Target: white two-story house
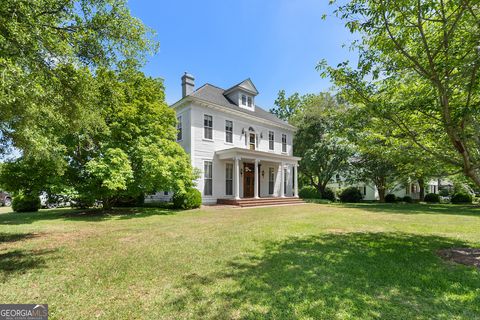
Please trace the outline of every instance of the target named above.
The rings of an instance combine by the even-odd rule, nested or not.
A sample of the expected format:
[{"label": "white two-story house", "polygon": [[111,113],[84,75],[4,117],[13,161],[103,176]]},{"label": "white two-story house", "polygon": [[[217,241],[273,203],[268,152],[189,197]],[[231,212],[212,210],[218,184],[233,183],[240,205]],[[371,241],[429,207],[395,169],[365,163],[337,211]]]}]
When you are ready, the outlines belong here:
[{"label": "white two-story house", "polygon": [[186,73],[182,76],[182,98],[171,106],[176,111],[178,122],[178,142],[191,157],[192,166],[201,172],[201,176],[196,182],[196,186],[201,193],[204,204],[221,203],[225,200],[239,200],[245,198],[283,197],[298,197],[297,171],[299,158],[294,156],[292,143],[295,127],[257,106],[254,102],[258,92],[250,78],[226,90],[207,83],[195,90],[193,76]]}]

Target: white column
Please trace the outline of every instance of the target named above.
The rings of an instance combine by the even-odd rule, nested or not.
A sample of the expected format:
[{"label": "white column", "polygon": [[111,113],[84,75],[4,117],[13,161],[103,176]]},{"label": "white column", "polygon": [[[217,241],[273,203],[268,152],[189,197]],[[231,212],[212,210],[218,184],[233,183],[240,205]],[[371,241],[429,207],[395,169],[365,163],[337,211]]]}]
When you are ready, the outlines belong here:
[{"label": "white column", "polygon": [[299,197],[298,190],[298,164],[294,164],[293,168],[294,170],[294,195],[297,199]]},{"label": "white column", "polygon": [[234,160],[234,195],[236,200],[240,199],[240,172],[239,174],[240,169],[239,160],[241,160],[237,157],[235,157]]},{"label": "white column", "polygon": [[281,197],[285,197],[285,193],[284,186],[285,178],[284,169],[285,165],[283,161],[281,164],[280,171],[281,169],[281,180],[280,191],[280,195]]},{"label": "white column", "polygon": [[257,159],[255,159],[254,170],[254,198],[258,199],[259,197],[259,185],[258,187],[259,174],[258,170],[259,160]]}]

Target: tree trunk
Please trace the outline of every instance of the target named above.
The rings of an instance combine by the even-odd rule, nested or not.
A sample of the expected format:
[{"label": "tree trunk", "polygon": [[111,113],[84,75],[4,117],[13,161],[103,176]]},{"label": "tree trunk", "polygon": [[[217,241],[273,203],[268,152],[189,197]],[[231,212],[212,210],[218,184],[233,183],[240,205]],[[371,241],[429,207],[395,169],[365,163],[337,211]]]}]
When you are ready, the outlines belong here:
[{"label": "tree trunk", "polygon": [[419,185],[419,200],[422,201],[424,200],[425,194],[425,182],[423,178],[419,178],[417,181]]},{"label": "tree trunk", "polygon": [[108,210],[112,209],[113,203],[113,199],[111,198],[105,197],[104,199],[103,197],[102,204],[102,210]]},{"label": "tree trunk", "polygon": [[384,186],[380,186],[382,187],[377,187],[378,192],[379,196],[379,201],[381,202],[385,202],[385,193],[386,191]]}]

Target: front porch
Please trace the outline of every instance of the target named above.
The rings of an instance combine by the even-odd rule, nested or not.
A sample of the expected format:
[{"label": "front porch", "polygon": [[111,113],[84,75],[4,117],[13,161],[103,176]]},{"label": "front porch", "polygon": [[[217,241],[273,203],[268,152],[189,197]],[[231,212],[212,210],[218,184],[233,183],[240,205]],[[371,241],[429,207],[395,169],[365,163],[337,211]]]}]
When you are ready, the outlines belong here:
[{"label": "front porch", "polygon": [[239,148],[231,148],[225,150],[217,151],[216,156],[221,163],[224,163],[226,170],[226,189],[225,196],[218,197],[217,203],[222,204],[231,204],[245,206],[279,204],[290,202],[293,200],[298,200],[298,162],[300,158],[282,154]]}]

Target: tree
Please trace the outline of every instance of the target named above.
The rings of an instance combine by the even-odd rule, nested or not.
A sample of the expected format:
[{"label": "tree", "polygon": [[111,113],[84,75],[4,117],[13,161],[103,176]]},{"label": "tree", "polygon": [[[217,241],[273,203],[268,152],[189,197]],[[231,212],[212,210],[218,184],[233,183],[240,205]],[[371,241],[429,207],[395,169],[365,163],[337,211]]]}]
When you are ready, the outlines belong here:
[{"label": "tree", "polygon": [[143,62],[145,54],[154,51],[157,45],[152,39],[150,31],[137,19],[132,17],[124,0],[3,0],[0,9],[0,71],[0,153],[7,153],[13,148],[19,151],[21,156],[62,163],[57,165],[66,167],[65,146],[61,140],[70,133],[81,131],[90,134],[103,126],[98,109],[94,102],[96,91],[94,78],[97,68],[109,68],[130,65],[139,66]]},{"label": "tree", "polygon": [[294,114],[297,113],[302,106],[302,101],[305,99],[297,93],[292,94],[290,97],[286,97],[285,90],[280,90],[278,94],[277,98],[274,103],[276,107],[270,109],[270,112],[274,114],[279,118],[288,122]]},{"label": "tree", "polygon": [[372,116],[382,119],[389,126],[401,132],[420,150],[451,166],[458,168],[480,187],[480,130],[478,105],[480,101],[479,78],[480,57],[479,52],[480,8],[476,0],[454,0],[450,1],[424,0],[375,1],[371,0],[352,0],[345,4],[337,5],[336,14],[346,21],[346,25],[352,33],[358,33],[361,39],[352,45],[359,51],[359,62],[357,68],[352,68],[347,61],[336,67],[328,67],[324,61],[318,67],[323,70],[323,75],[328,75],[341,90],[341,94],[352,103],[362,105]]},{"label": "tree", "polygon": [[[300,98],[301,102],[297,106],[297,112],[291,117],[290,122],[298,127],[294,137],[294,154],[303,158],[299,164],[299,170],[308,180],[311,185],[316,187],[319,193],[324,197],[326,186],[334,175],[347,167],[349,157],[352,153],[349,144],[337,136],[336,130],[343,108],[334,97],[327,93],[321,93],[317,95],[305,95]],[[296,99],[287,99],[291,101],[296,101]]]}]

